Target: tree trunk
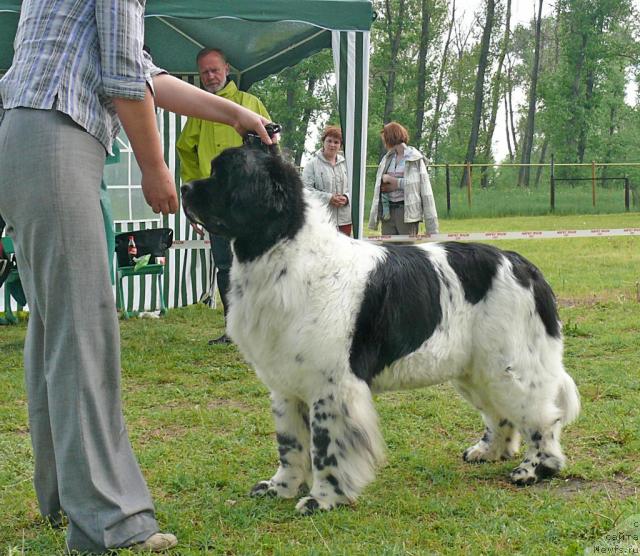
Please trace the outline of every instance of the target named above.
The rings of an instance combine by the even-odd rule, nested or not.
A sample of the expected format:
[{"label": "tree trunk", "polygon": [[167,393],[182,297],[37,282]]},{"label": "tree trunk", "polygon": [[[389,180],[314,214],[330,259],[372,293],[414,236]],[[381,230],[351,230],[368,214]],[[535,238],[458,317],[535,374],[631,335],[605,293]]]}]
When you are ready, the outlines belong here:
[{"label": "tree trunk", "polygon": [[[574,69],[574,77],[571,96],[572,96],[572,106],[578,107],[580,102],[580,96],[582,77],[582,71],[585,60],[588,38],[586,33],[582,33],[581,37],[582,41],[580,47]],[[584,122],[579,122],[577,114],[574,111],[574,113],[570,120],[570,126],[572,130],[577,131],[579,136],[579,131],[584,126]],[[575,135],[572,135],[570,140],[573,147],[575,147],[576,157],[579,162],[582,162],[579,156],[578,142],[574,139]]]},{"label": "tree trunk", "polygon": [[422,140],[426,91],[426,61],[430,38],[431,8],[431,2],[428,0],[422,0],[422,21],[419,52],[418,57],[417,90],[417,98],[415,128],[413,143],[418,149]]},{"label": "tree trunk", "polygon": [[455,16],[456,2],[453,0],[451,16],[447,37],[444,47],[442,61],[438,77],[436,97],[434,115],[432,121],[426,148],[426,154],[427,158],[432,159],[435,151],[434,147],[437,143],[437,135],[443,102],[443,89],[444,75],[447,67],[449,47],[450,47],[451,37],[455,21]]},{"label": "tree trunk", "polygon": [[[543,165],[545,161],[547,148],[548,148],[549,140],[546,135],[541,148],[539,164]],[[543,168],[543,166],[538,166],[536,173],[535,184],[536,189],[539,185],[540,180]]]},{"label": "tree trunk", "polygon": [[395,87],[399,48],[404,26],[405,14],[405,0],[399,0],[397,23],[395,30],[393,26],[392,8],[390,4],[390,0],[385,0],[385,7],[386,11],[385,15],[387,35],[390,47],[389,72],[388,78],[386,82],[385,97],[385,103],[383,117],[383,123],[388,123],[391,119],[394,108],[394,103]]},{"label": "tree trunk", "polygon": [[[390,46],[389,69],[385,89],[385,101],[383,115],[383,125],[391,121],[394,109],[395,97],[395,87],[397,71],[398,56],[405,18],[405,0],[399,0],[397,23],[395,30],[393,26],[394,20],[390,0],[385,0],[385,15],[387,39]],[[384,146],[381,141],[380,150],[380,159],[384,152]]]},{"label": "tree trunk", "polygon": [[[492,141],[495,130],[499,102],[502,85],[502,69],[509,44],[511,7],[511,0],[507,0],[505,23],[505,29],[500,53],[498,59],[498,63],[495,75],[493,81],[490,113],[482,155],[485,162],[489,161],[491,157],[491,153]],[[483,188],[488,187],[486,167],[483,167],[481,183]]]},{"label": "tree trunk", "polygon": [[[302,133],[302,137],[306,138],[313,109],[311,105],[308,101],[303,111],[303,112],[299,128]],[[314,93],[317,81],[316,76],[309,76],[306,89],[307,94],[307,98],[311,98]],[[301,145],[296,149],[294,162],[297,167],[300,166],[302,157],[305,151],[304,146],[305,141],[303,140]]]},{"label": "tree trunk", "polygon": [[[296,127],[296,120],[294,116],[295,112],[295,106],[297,101],[295,88],[291,69],[286,69],[283,73],[283,80],[285,84],[286,107],[287,105],[286,116],[282,120],[282,124],[285,130],[294,130]],[[283,135],[282,146],[287,149],[294,150],[294,145],[290,143],[288,138],[293,136],[296,134],[291,133]]]},{"label": "tree trunk", "polygon": [[535,128],[535,113],[537,101],[537,85],[539,72],[541,41],[541,34],[542,12],[543,0],[539,0],[538,9],[538,13],[536,21],[536,28],[534,58],[531,71],[531,78],[528,109],[525,131],[521,147],[521,165],[518,180],[518,185],[527,187],[529,186],[530,170],[529,164],[531,160],[531,154],[533,146],[533,140]]},{"label": "tree trunk", "polygon": [[513,144],[514,156],[517,154],[518,150],[517,131],[514,122],[513,97],[513,84],[511,74],[512,69],[509,65],[508,78],[508,93],[507,97],[508,103],[508,114],[510,125],[512,140]]},{"label": "tree trunk", "polygon": [[[488,62],[489,49],[495,10],[495,0],[487,0],[486,20],[481,41],[479,62],[474,91],[474,111],[472,119],[472,125],[465,160],[465,162],[473,163],[475,156],[478,140],[480,123],[482,112],[484,89],[484,80]],[[467,184],[467,170],[465,166],[460,186],[463,187]]]}]

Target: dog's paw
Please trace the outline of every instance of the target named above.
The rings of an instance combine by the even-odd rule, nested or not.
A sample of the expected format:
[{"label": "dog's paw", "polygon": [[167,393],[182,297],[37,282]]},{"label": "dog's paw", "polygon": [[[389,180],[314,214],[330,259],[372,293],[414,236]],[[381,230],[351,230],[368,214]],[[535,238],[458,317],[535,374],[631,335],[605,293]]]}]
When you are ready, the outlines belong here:
[{"label": "dog's paw", "polygon": [[307,496],[300,499],[296,505],[296,510],[303,515],[309,515],[319,510],[331,510],[334,506],[324,501],[318,499],[312,496]]},{"label": "dog's paw", "polygon": [[536,483],[538,480],[537,476],[535,472],[535,466],[531,465],[527,463],[523,463],[515,468],[510,474],[510,481],[518,486],[527,486]]},{"label": "dog's paw", "polygon": [[470,463],[480,463],[488,461],[486,456],[487,450],[481,447],[477,444],[468,448],[464,451],[462,456],[464,461]]},{"label": "dog's paw", "polygon": [[277,497],[278,493],[276,489],[272,484],[271,480],[264,480],[260,481],[253,486],[249,494],[252,497],[263,497],[268,496],[273,497]]},{"label": "dog's paw", "polygon": [[483,440],[465,450],[463,454],[463,461],[470,463],[480,463],[499,460],[500,456],[487,444]]},{"label": "dog's paw", "polygon": [[275,481],[271,480],[264,480],[259,482],[253,486],[249,494],[251,497],[276,497],[289,499],[298,496],[303,492],[307,492],[307,488],[305,484],[299,485],[290,485],[289,483],[282,481]]},{"label": "dog's paw", "polygon": [[515,484],[519,486],[527,486],[552,477],[558,473],[563,466],[563,462],[560,458],[553,456],[548,456],[538,461],[531,461],[526,459],[510,473],[510,480]]}]

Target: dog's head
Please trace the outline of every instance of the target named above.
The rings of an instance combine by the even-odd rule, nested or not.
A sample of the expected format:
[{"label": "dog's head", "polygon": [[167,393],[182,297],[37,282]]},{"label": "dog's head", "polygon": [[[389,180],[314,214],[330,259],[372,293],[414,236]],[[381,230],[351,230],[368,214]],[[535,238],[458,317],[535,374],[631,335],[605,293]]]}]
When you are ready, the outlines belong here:
[{"label": "dog's head", "polygon": [[209,232],[235,241],[234,247],[239,260],[250,260],[258,256],[281,239],[292,238],[302,226],[304,219],[304,205],[301,180],[295,167],[287,163],[273,150],[266,150],[248,146],[227,149],[211,161],[211,177],[184,184],[181,189],[183,210],[192,222],[200,224]]}]

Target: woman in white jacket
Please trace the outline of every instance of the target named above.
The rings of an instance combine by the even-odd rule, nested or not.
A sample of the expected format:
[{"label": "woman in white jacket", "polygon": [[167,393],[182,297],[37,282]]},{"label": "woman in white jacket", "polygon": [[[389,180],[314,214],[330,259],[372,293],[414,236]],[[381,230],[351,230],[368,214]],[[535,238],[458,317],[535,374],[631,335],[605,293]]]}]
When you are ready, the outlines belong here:
[{"label": "woman in white jacket", "polygon": [[382,221],[382,235],[417,235],[420,221],[424,220],[427,234],[439,233],[437,213],[424,155],[414,147],[407,146],[408,132],[403,126],[395,122],[390,122],[384,126],[381,136],[388,151],[381,161],[377,171],[373,201],[371,208],[369,223],[369,229],[378,229],[378,224]]},{"label": "woman in white jacket", "polygon": [[332,221],[340,231],[350,236],[352,228],[351,205],[350,201],[351,195],[345,158],[339,152],[342,147],[342,133],[339,127],[329,125],[323,132],[321,138],[323,147],[315,153],[310,161],[305,165],[302,176],[303,184],[320,198],[327,207]]}]

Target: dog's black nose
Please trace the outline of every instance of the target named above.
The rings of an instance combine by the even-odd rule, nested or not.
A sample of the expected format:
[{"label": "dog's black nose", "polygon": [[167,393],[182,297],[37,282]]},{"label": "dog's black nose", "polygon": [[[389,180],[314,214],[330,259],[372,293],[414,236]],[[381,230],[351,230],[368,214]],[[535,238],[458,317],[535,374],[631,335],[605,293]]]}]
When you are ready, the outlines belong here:
[{"label": "dog's black nose", "polygon": [[184,196],[192,187],[192,186],[191,182],[187,182],[181,186],[181,194]]}]

